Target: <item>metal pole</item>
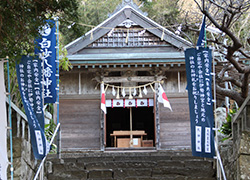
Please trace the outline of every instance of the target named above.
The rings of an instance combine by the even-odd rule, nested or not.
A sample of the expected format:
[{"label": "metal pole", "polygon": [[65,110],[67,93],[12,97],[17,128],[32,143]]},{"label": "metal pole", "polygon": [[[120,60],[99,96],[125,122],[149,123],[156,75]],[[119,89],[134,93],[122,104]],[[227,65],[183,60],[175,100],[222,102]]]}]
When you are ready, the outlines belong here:
[{"label": "metal pole", "polygon": [[[47,156],[47,154],[42,160],[40,164],[36,174],[33,180],[36,180],[42,167]],[[51,145],[49,146],[51,146],[56,135],[56,134],[59,129],[60,125],[60,122],[59,125],[58,123],[55,131],[53,135],[49,144]]]},{"label": "metal pole", "polygon": [[[57,59],[56,57],[57,61],[57,102],[56,100],[57,108],[57,124],[59,124],[59,22],[57,17],[56,21],[57,33],[56,31],[57,39]],[[59,131],[57,137],[57,157],[60,158],[61,158],[61,132],[59,127]]]},{"label": "metal pole", "polygon": [[130,147],[133,147],[133,140],[132,127],[132,107],[130,107]]},{"label": "metal pole", "polygon": [[9,128],[10,134],[10,149],[11,165],[11,169],[10,167],[11,175],[11,180],[13,180],[14,175],[13,172],[14,171],[13,164],[13,148],[12,133],[12,124],[11,109],[11,104],[10,89],[10,79],[9,64],[9,59],[10,58],[6,57],[7,61],[7,65],[8,81],[8,96],[9,108],[8,112],[9,118],[9,126],[10,130]]},{"label": "metal pole", "polygon": [[221,168],[222,173],[223,177],[224,180],[227,180],[223,166],[223,165],[220,155],[217,145],[216,141],[215,143],[215,147],[217,154],[217,161],[218,161]]},{"label": "metal pole", "polygon": [[[213,59],[213,78],[214,94],[214,110],[216,110],[216,84],[215,79],[216,81],[215,76],[215,68],[214,53],[214,47],[212,53],[214,54],[212,55]],[[218,156],[218,151],[216,151],[216,155],[217,159],[216,161],[217,173],[217,178],[221,179],[221,170],[219,165]],[[216,149],[218,149],[218,147],[216,147],[218,144],[218,124],[219,123],[215,122],[215,144],[214,144]]]}]

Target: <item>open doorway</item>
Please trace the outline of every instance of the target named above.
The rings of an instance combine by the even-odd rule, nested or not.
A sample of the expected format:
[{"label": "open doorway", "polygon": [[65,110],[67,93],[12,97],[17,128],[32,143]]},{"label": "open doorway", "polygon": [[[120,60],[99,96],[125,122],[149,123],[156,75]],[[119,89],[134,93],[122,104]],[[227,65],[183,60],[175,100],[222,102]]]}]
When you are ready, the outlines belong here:
[{"label": "open doorway", "polygon": [[[144,132],[143,136],[142,134],[133,135],[133,140],[139,139],[139,143],[135,141],[138,145],[133,147],[154,147],[155,141],[154,143],[155,137],[155,128],[153,107],[125,107],[127,108],[119,107],[115,107],[113,108],[109,107],[108,109],[107,107],[106,124],[106,147],[119,147],[119,140],[123,140],[130,138],[130,137],[131,136],[127,135],[116,137],[115,138],[113,132],[131,132],[131,125],[130,123],[132,122],[132,130],[134,132]],[[127,147],[126,145],[122,147]],[[131,120],[131,115],[132,117],[132,121]]]}]

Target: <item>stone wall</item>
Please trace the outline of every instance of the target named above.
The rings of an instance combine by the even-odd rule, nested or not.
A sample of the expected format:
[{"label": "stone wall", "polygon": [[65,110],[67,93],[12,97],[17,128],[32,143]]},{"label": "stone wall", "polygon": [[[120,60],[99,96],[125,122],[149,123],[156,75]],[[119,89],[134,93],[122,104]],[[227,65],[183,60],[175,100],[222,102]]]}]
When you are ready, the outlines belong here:
[{"label": "stone wall", "polygon": [[245,101],[234,117],[232,121],[232,138],[227,140],[222,143],[221,143],[219,147],[224,167],[227,179],[230,180],[250,180],[250,95]]},{"label": "stone wall", "polygon": [[[32,150],[31,144],[30,141],[30,136],[28,130],[28,123],[25,116],[21,115],[20,115],[15,111],[18,110],[12,107],[12,133],[13,139],[12,137],[13,153],[13,166],[14,170],[13,172],[14,176],[14,180],[28,180],[33,179],[35,173],[38,165],[39,164],[37,160],[35,160]],[[8,150],[9,162],[10,160],[10,140],[8,136]],[[8,179],[11,179],[10,164],[7,171]]]},{"label": "stone wall", "polygon": [[[13,158],[14,176],[14,180],[24,180],[33,179],[34,174],[35,174],[37,163],[37,161],[35,160],[33,155],[31,151],[31,143],[26,140],[18,137],[14,137],[13,140]],[[10,167],[9,165],[8,172],[8,177],[10,180]],[[8,153],[10,157],[10,149]]]}]

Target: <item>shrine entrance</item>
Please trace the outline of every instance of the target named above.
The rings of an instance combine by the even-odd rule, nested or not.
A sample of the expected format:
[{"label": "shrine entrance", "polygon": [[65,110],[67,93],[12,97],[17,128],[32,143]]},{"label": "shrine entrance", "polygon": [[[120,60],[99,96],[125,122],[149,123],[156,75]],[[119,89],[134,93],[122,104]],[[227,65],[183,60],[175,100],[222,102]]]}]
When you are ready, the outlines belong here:
[{"label": "shrine entrance", "polygon": [[153,105],[148,107],[107,107],[106,124],[106,148],[133,148],[154,147],[155,145],[155,130],[154,113],[154,109]]}]

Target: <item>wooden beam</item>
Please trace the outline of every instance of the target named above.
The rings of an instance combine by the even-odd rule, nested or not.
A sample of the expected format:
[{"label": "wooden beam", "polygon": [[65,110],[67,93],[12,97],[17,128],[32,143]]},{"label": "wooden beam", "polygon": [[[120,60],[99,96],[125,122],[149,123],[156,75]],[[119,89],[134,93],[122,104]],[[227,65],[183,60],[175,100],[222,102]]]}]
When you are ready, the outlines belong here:
[{"label": "wooden beam", "polygon": [[[130,77],[104,77],[103,80],[105,83],[115,83],[130,82],[151,82],[155,81],[155,77],[153,76],[134,76]],[[159,76],[158,78],[157,76],[157,81],[161,81],[163,79],[167,77],[163,76]]]}]

